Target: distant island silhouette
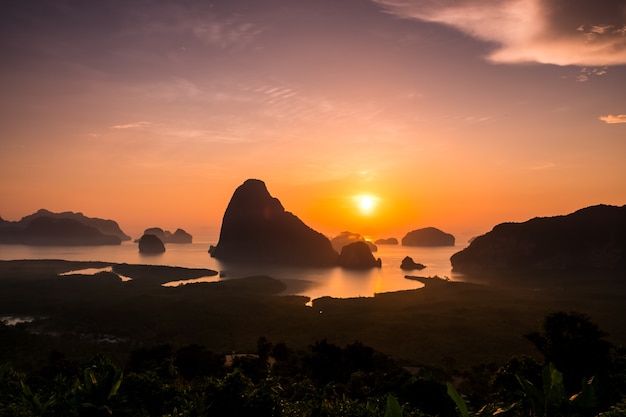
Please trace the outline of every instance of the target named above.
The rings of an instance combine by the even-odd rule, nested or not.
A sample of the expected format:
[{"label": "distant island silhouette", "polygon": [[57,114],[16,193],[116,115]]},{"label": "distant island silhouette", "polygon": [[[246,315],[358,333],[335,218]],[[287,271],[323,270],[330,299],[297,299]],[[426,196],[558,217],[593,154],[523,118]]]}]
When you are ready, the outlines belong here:
[{"label": "distant island silhouette", "polygon": [[573,213],[562,216],[535,218],[522,223],[503,223],[496,226],[489,232],[472,240],[469,246],[451,257],[452,270],[463,272],[494,270],[543,270],[548,271],[601,270],[622,271],[626,270],[626,206],[597,205],[581,209]]},{"label": "distant island silhouette", "polygon": [[402,246],[455,246],[455,238],[452,234],[446,233],[434,227],[428,227],[411,231],[402,238]]},{"label": "distant island silhouette", "polygon": [[393,238],[383,238],[375,240],[374,243],[376,245],[398,245],[398,243],[399,243],[397,239],[392,237]]},{"label": "distant island silhouette", "polygon": [[130,236],[126,235],[115,221],[87,217],[81,213],[66,212],[60,213],[55,213],[42,209],[35,213],[24,217],[16,223],[0,219],[0,243],[48,246],[82,246],[105,245],[119,245],[122,241],[130,240]]},{"label": "distant island silhouette", "polygon": [[[167,230],[163,230],[162,228],[158,227],[152,227],[144,230],[144,235],[148,234],[157,236],[163,243],[167,243],[182,244],[192,243],[193,236],[184,230],[179,228],[173,233]],[[138,244],[139,239],[135,240]]]}]

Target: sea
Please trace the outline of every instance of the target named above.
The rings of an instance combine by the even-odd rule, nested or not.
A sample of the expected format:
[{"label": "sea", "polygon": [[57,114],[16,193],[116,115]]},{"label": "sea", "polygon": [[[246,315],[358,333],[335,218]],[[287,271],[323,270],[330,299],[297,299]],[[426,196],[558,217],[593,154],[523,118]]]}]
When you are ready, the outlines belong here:
[{"label": "sea", "polygon": [[[176,266],[190,268],[205,268],[217,271],[220,274],[189,281],[175,281],[163,285],[169,286],[182,285],[192,285],[196,282],[213,282],[221,280],[242,278],[251,276],[266,275],[280,280],[287,285],[283,295],[302,295],[314,299],[326,296],[338,298],[371,297],[378,293],[391,292],[421,288],[423,284],[414,280],[407,279],[406,276],[438,277],[447,278],[453,281],[464,281],[464,275],[452,271],[450,257],[466,246],[434,247],[411,247],[399,245],[378,245],[378,251],[373,253],[376,258],[381,258],[382,267],[365,270],[353,270],[336,267],[327,268],[278,266],[274,265],[248,265],[225,263],[211,257],[208,252],[209,247],[216,244],[217,238],[187,244],[166,244],[166,252],[156,255],[147,255],[139,253],[137,244],[129,241],[116,246],[50,246],[0,245],[0,260],[21,260],[54,259],[76,261],[100,261],[116,263]],[[426,265],[426,269],[409,271],[401,270],[400,265],[405,256],[409,256],[416,262]]]}]

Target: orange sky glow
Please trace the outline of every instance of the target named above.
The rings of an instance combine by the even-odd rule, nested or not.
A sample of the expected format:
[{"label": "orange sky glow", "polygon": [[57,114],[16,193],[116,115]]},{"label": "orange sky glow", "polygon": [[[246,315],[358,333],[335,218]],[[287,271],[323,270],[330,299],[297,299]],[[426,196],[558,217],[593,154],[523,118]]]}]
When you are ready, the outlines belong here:
[{"label": "orange sky glow", "polygon": [[[0,217],[15,221],[42,208],[54,211],[79,211],[89,216],[116,220],[124,231],[136,237],[147,227],[182,228],[194,235],[216,235],[232,192],[248,178],[262,179],[273,196],[311,227],[330,236],[349,231],[375,238],[400,237],[412,229],[433,226],[455,235],[462,243],[502,222],[563,214],[594,204],[626,205],[626,11],[621,0],[584,1],[554,0],[456,1],[360,0],[303,2],[238,0],[205,2],[129,1],[91,2],[10,2],[0,18],[0,92]],[[371,209],[360,208],[357,195],[373,197]]]}]

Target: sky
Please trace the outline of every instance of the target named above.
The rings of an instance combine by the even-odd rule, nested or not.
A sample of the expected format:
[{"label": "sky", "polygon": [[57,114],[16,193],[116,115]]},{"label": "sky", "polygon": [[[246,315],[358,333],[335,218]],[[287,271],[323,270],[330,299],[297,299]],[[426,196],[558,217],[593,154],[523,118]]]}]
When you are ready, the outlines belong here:
[{"label": "sky", "polygon": [[488,232],[497,223],[564,214],[595,204],[626,205],[626,3],[622,0],[117,0],[90,2],[77,0],[7,0],[0,4],[0,217],[13,222],[42,208],[57,212],[73,211],[117,221],[125,232],[138,237],[146,227],[183,228],[193,235],[218,233],[225,209],[235,188],[249,178],[260,178],[285,207],[313,228],[332,237],[347,230],[373,238],[397,237],[421,227],[436,227],[463,239]]}]

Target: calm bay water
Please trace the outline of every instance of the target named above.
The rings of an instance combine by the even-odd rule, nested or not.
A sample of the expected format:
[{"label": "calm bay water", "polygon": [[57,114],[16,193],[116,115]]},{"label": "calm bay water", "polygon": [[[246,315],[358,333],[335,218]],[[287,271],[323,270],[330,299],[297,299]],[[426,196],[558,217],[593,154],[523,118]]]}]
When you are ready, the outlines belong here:
[{"label": "calm bay water", "polygon": [[[210,242],[203,242],[188,244],[168,244],[165,253],[158,255],[143,255],[138,252],[137,244],[126,242],[119,246],[75,247],[41,247],[18,245],[0,245],[0,260],[37,259],[57,259],[77,261],[103,261],[117,263],[181,266],[192,268],[206,268],[218,271],[224,276],[209,277],[207,281],[241,278],[256,275],[266,275],[279,279],[287,284],[286,294],[306,295],[313,299],[325,296],[344,298],[366,296],[372,296],[376,293],[413,289],[422,287],[421,283],[406,279],[404,275],[433,276],[447,277],[456,281],[464,280],[462,275],[451,271],[450,256],[464,248],[464,246],[429,248],[419,247],[407,247],[399,245],[380,245],[374,256],[382,259],[382,267],[364,271],[347,270],[338,267],[330,268],[305,268],[259,265],[241,265],[225,263],[210,257],[208,250]],[[404,256],[411,256],[415,262],[425,264],[426,268],[420,271],[404,271],[399,267]]]}]

